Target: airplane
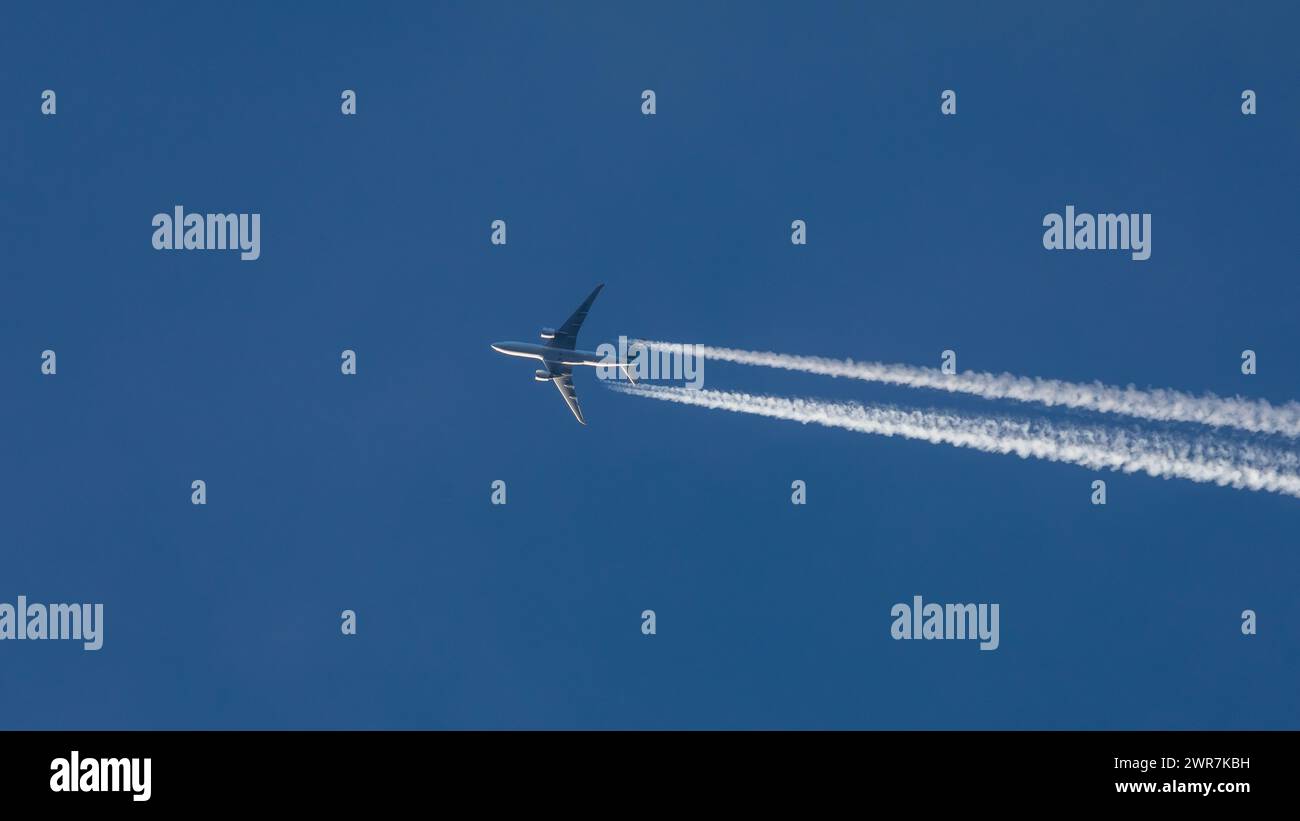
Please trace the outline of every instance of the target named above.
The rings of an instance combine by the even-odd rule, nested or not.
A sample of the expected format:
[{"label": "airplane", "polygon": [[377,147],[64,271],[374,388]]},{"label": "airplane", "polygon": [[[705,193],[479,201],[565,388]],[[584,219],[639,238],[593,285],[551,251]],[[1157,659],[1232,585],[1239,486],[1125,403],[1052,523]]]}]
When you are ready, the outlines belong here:
[{"label": "airplane", "polygon": [[535,382],[553,382],[579,424],[586,425],[572,380],[572,367],[577,366],[605,366],[618,365],[630,381],[635,382],[628,364],[609,360],[607,356],[590,351],[578,350],[576,346],[578,332],[597,296],[604,286],[601,282],[559,329],[543,327],[539,337],[547,342],[542,344],[507,341],[492,343],[492,349],[504,355],[536,359],[542,362],[544,369],[535,370]]}]

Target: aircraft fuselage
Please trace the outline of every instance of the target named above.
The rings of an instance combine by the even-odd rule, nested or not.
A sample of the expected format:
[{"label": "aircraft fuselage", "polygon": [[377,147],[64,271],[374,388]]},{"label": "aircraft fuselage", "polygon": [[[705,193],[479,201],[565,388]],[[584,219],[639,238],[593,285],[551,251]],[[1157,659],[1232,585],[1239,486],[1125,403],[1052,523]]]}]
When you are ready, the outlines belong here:
[{"label": "aircraft fuselage", "polygon": [[498,352],[506,355],[539,360],[548,365],[567,366],[594,366],[614,364],[607,356],[592,351],[572,350],[531,343],[511,341],[492,343],[491,347]]}]

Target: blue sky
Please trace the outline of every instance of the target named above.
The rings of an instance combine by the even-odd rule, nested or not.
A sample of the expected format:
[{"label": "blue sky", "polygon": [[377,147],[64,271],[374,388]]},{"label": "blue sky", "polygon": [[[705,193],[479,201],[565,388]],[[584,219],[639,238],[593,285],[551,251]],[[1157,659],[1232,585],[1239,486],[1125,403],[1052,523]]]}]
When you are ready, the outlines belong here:
[{"label": "blue sky", "polygon": [[[815,728],[1296,728],[1300,645],[1295,498],[1108,473],[1108,505],[1090,505],[1090,470],[637,400],[576,377],[589,427],[577,426],[553,390],[487,347],[561,322],[597,281],[608,283],[581,334],[587,348],[620,334],[931,366],[951,347],[961,368],[1286,400],[1300,397],[1294,237],[1298,172],[1293,8],[1151,3],[944,5],[619,3],[316,5],[312,14],[250,2],[213,10],[162,4],[28,4],[8,10],[0,41],[0,217],[7,254],[0,272],[0,511],[5,525],[0,600],[103,601],[105,646],[92,654],[69,642],[1,642],[0,726],[14,728],[810,727]],[[890,606],[913,597],[1001,604],[1001,647],[890,640]],[[1153,213],[1153,256],[1044,251],[1041,219],[1066,207]],[[262,214],[262,256],[152,250],[150,219],[175,207]],[[980,401],[710,363],[706,386],[993,411]],[[958,116],[939,116],[939,93],[957,90]],[[489,223],[508,220],[508,246],[489,244]],[[343,88],[358,90],[358,116],[339,114]],[[341,349],[358,351],[359,374],[339,374]],[[1259,115],[1240,115],[1241,89],[1258,92]],[[1259,635],[1241,636],[1239,613],[1258,611]],[[808,505],[789,504],[791,480],[808,482]],[[190,505],[190,481],[208,482],[208,505]],[[492,480],[508,482],[508,505],[489,505]],[[1258,351],[1259,374],[1240,374],[1242,349]],[[340,635],[341,610],[358,612],[358,635]],[[39,374],[43,349],[58,351],[58,375]],[[808,245],[789,244],[794,218],[808,221]],[[40,116],[44,88],[57,90],[58,114]],[[640,115],[643,88],[658,93],[656,116]],[[644,608],[657,611],[657,636],[639,632]]]}]

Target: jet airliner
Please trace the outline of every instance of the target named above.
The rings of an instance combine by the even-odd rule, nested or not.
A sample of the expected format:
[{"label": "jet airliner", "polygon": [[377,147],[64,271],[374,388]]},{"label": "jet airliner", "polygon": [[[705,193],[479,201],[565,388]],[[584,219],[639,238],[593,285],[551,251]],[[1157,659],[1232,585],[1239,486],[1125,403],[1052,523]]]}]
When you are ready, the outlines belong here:
[{"label": "jet airliner", "polygon": [[490,347],[502,354],[539,360],[545,368],[534,371],[537,382],[553,382],[579,423],[586,424],[573,383],[572,370],[574,366],[603,366],[618,365],[630,381],[635,381],[627,363],[620,363],[596,352],[576,349],[578,332],[597,296],[604,286],[603,282],[597,286],[559,329],[544,327],[539,334],[545,344],[508,341],[493,343]]}]

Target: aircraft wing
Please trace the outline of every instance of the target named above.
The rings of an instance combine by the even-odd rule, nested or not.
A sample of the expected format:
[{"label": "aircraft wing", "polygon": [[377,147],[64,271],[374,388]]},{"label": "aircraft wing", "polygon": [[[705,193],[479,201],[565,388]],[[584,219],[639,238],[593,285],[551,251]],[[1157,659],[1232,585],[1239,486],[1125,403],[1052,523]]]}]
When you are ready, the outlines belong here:
[{"label": "aircraft wing", "polygon": [[[549,346],[571,350],[576,348],[577,335],[580,328],[587,316],[592,304],[603,287],[603,283],[598,285],[560,328],[555,331],[554,338],[550,341]],[[566,394],[566,401],[570,401],[571,407],[575,407],[575,403],[569,400],[570,395]],[[580,421],[582,417],[578,413]]]},{"label": "aircraft wing", "polygon": [[577,420],[582,424],[586,425],[577,397],[576,390],[573,383],[571,371],[567,371],[562,375],[557,377],[552,380]]}]

